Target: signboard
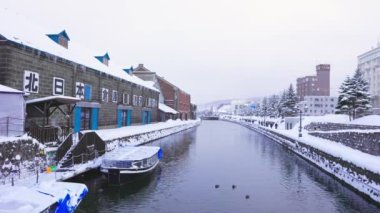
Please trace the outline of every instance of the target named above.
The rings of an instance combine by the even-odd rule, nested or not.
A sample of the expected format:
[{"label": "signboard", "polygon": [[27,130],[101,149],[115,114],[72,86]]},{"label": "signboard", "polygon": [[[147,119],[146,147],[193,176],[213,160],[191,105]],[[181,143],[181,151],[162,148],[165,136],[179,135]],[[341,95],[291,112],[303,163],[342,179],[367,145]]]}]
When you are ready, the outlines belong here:
[{"label": "signboard", "polygon": [[39,74],[35,72],[25,70],[24,74],[23,85],[23,90],[24,92],[33,93],[38,93],[39,91]]},{"label": "signboard", "polygon": [[84,99],[84,83],[80,82],[76,82],[76,88],[75,93],[77,98]]},{"label": "signboard", "polygon": [[53,79],[53,95],[64,95],[64,79],[55,77]]}]

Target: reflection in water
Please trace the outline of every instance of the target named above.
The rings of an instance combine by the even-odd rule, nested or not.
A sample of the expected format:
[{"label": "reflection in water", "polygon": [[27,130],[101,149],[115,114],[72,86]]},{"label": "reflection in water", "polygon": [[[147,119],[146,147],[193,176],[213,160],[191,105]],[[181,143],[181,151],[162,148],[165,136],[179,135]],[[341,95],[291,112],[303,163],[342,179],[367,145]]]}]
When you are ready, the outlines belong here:
[{"label": "reflection in water", "polygon": [[[220,121],[203,121],[201,126],[196,129],[190,130],[161,139],[149,144],[161,146],[164,152],[164,157],[157,168],[152,174],[132,183],[119,187],[110,187],[99,173],[93,173],[76,180],[85,183],[89,187],[90,193],[79,206],[78,212],[338,212],[379,212],[379,208],[364,199],[344,186],[333,178],[294,154],[285,148],[265,137],[238,125]],[[232,185],[237,185],[236,189],[232,189]],[[250,199],[245,199],[246,195],[250,195]],[[215,189],[216,184],[221,187]]]}]

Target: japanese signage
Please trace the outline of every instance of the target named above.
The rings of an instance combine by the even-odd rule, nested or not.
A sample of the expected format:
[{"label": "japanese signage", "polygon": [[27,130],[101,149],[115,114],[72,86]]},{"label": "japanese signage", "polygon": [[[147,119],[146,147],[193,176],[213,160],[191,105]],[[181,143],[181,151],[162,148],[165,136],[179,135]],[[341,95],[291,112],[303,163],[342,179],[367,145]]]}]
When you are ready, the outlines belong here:
[{"label": "japanese signage", "polygon": [[80,82],[76,82],[75,96],[78,98],[83,99],[84,97],[84,83]]},{"label": "japanese signage", "polygon": [[108,102],[108,89],[104,88],[102,88],[101,93],[102,101],[104,102]]},{"label": "japanese signage", "polygon": [[64,79],[55,77],[53,79],[53,95],[64,95]]},{"label": "japanese signage", "polygon": [[38,93],[39,91],[39,74],[35,72],[25,70],[24,75],[23,84],[23,88],[24,92],[34,93]]}]

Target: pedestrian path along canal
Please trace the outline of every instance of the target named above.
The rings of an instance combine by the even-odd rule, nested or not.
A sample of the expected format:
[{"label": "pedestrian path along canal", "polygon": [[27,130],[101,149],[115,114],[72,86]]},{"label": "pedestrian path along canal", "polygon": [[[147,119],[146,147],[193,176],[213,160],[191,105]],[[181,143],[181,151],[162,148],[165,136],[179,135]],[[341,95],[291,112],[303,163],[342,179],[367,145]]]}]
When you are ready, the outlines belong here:
[{"label": "pedestrian path along canal", "polygon": [[239,125],[222,121],[203,121],[200,126],[156,141],[150,144],[161,146],[164,151],[164,157],[157,168],[152,174],[133,183],[118,187],[108,186],[105,179],[98,173],[92,173],[76,179],[76,181],[85,183],[89,189],[89,193],[80,205],[76,212],[380,212],[380,208],[366,200],[333,178],[268,138]]}]

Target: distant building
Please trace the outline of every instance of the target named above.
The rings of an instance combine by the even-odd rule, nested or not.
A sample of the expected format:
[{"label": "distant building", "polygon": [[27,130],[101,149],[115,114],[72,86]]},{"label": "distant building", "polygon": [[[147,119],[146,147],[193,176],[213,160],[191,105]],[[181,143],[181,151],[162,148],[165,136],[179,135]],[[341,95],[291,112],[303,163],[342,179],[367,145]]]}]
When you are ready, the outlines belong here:
[{"label": "distant building", "polygon": [[337,97],[325,96],[305,96],[303,101],[299,102],[298,106],[299,106],[304,115],[317,116],[319,116],[327,114],[334,114],[336,110],[338,99]]},{"label": "distant building", "polygon": [[372,97],[372,105],[374,109],[374,111],[379,111],[380,109],[380,42],[377,47],[373,49],[358,56],[358,68],[363,75],[365,79],[369,82],[369,91]]},{"label": "distant building", "polygon": [[303,101],[305,96],[329,96],[330,94],[330,65],[328,64],[320,64],[316,66],[316,75],[314,76],[307,76],[299,78],[297,78],[297,93],[298,99],[299,101]]},{"label": "distant building", "polygon": [[185,120],[192,118],[191,96],[173,84],[162,77],[158,76],[155,72],[150,71],[149,69],[145,68],[143,64],[139,64],[133,71],[132,74],[146,81],[154,82],[154,87],[159,88],[160,92],[159,102],[166,105],[171,108],[178,112],[178,118]]}]

